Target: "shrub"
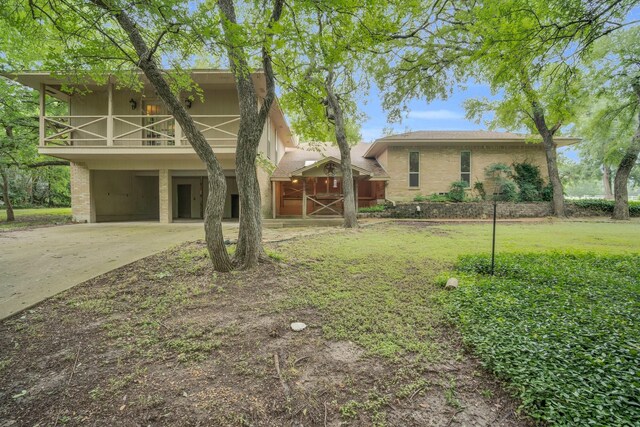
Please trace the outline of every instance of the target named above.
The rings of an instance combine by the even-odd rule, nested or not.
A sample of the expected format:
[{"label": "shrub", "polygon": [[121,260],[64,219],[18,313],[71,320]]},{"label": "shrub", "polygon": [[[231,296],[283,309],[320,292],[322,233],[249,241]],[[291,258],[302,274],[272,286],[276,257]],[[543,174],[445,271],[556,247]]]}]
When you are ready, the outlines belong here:
[{"label": "shrub", "polygon": [[514,202],[518,200],[518,189],[515,183],[511,180],[507,180],[502,183],[502,189],[501,187],[502,192],[498,199],[503,201],[507,201]]},{"label": "shrub", "polygon": [[456,181],[451,184],[449,192],[447,194],[448,200],[455,202],[463,202],[465,199],[465,192],[468,185],[465,181]]},{"label": "shrub", "polygon": [[447,195],[431,194],[433,195],[428,196],[427,200],[433,202],[445,202],[449,201],[449,199]]},{"label": "shrub", "polygon": [[495,163],[488,166],[485,170],[485,174],[490,183],[491,187],[500,192],[500,196],[495,196],[495,194],[491,194],[491,197],[496,197],[500,200],[509,201],[516,201],[518,198],[518,190],[513,178],[513,173],[510,167],[503,163]]},{"label": "shrub", "polygon": [[413,201],[416,202],[422,202],[428,199],[426,198],[428,197],[421,195],[423,194],[418,194],[414,197]]},{"label": "shrub", "polygon": [[479,196],[482,200],[486,200],[486,191],[482,182],[478,181],[477,180],[474,184],[473,189],[477,192]]},{"label": "shrub", "polygon": [[379,204],[377,205],[366,207],[362,207],[358,209],[358,212],[362,213],[381,212],[385,210],[386,206],[383,204]]},{"label": "shrub", "polygon": [[513,178],[519,189],[519,201],[541,201],[544,184],[544,182],[541,177],[539,167],[527,162],[520,163],[514,163],[513,166],[514,171]]},{"label": "shrub", "polygon": [[470,344],[488,368],[511,383],[512,389],[518,393],[525,410],[532,416],[555,425],[589,425],[625,426],[640,425],[639,399],[640,383],[638,375],[640,362],[640,255],[599,256],[591,254],[548,254],[504,254],[498,258],[494,277],[487,276],[491,262],[489,256],[469,256],[461,258],[458,264],[459,271],[471,275],[461,282],[457,291],[443,296],[448,311],[460,327],[465,342]]},{"label": "shrub", "polygon": [[542,200],[545,201],[552,201],[553,199],[553,188],[551,183],[547,183],[549,184],[545,185],[542,191]]},{"label": "shrub", "polygon": [[[576,200],[568,202],[568,203],[583,209],[598,213],[607,214],[612,214],[614,209],[615,202],[613,200],[593,199],[586,199],[582,200]],[[630,216],[640,217],[640,201],[629,201],[629,206]]]}]

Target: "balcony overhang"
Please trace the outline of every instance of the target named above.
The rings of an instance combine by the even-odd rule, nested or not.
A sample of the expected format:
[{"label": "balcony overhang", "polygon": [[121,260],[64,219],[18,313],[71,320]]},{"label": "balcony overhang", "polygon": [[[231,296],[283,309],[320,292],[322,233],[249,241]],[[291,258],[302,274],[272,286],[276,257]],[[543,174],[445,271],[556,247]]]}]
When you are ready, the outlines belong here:
[{"label": "balcony overhang", "polygon": [[[162,147],[156,146],[138,146],[134,147],[120,146],[92,147],[66,146],[55,147],[51,146],[39,147],[39,153],[42,154],[74,162],[95,159],[133,159],[156,160],[180,159],[183,160],[200,160],[191,146],[166,146]],[[235,157],[236,150],[236,146],[217,146],[212,148],[216,156],[220,158],[228,158]]]}]

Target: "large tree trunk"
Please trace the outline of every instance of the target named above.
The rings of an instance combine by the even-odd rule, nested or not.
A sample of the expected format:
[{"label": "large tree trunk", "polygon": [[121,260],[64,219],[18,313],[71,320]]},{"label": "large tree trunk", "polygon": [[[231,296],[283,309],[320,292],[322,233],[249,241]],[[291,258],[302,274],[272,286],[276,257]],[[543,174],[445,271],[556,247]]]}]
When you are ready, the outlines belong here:
[{"label": "large tree trunk", "polygon": [[557,147],[553,139],[553,134],[547,133],[543,138],[543,143],[545,150],[545,155],[547,164],[549,179],[551,183],[553,191],[553,210],[556,217],[565,217],[565,206],[564,201],[563,186],[561,181],[557,164],[557,153],[556,149]]},{"label": "large tree trunk", "polygon": [[603,165],[603,178],[604,194],[604,198],[607,200],[613,200],[613,195],[611,183],[611,169],[608,165]]},{"label": "large tree trunk", "polygon": [[628,220],[630,216],[629,212],[627,184],[630,173],[637,161],[640,150],[640,146],[635,146],[627,149],[623,158],[617,170],[614,183],[615,201],[613,214],[612,218],[616,220]]},{"label": "large tree trunk", "polygon": [[561,126],[557,125],[552,129],[549,129],[546,122],[543,109],[539,103],[533,98],[532,94],[529,94],[533,113],[532,116],[536,127],[543,140],[542,143],[544,147],[549,179],[553,190],[553,198],[552,202],[554,215],[558,217],[565,217],[565,211],[563,187],[560,177],[557,164],[557,146],[554,140],[553,136],[555,132]]},{"label": "large tree trunk", "polygon": [[12,204],[9,195],[9,182],[7,174],[5,168],[0,168],[0,175],[2,176],[3,186],[3,198],[5,205],[7,220],[9,222],[15,221],[15,216]]},{"label": "large tree trunk", "polygon": [[[628,192],[627,188],[629,176],[638,159],[640,152],[640,108],[638,111],[638,127],[635,134],[632,139],[631,143],[626,151],[616,173],[614,183],[615,201],[614,210],[612,218],[616,220],[629,220]],[[638,99],[638,103],[640,107],[640,81],[633,81],[632,87]]]},{"label": "large tree trunk", "polygon": [[345,228],[358,228],[355,194],[350,152],[351,154],[351,148],[347,140],[343,112],[338,99],[333,90],[333,73],[329,73],[329,76],[326,82],[325,88],[327,93],[327,102],[334,115],[333,119],[334,123],[336,139],[339,149],[341,157],[342,186],[344,202],[343,216],[344,220],[343,224]]},{"label": "large tree trunk", "polygon": [[122,10],[113,9],[100,0],[91,0],[99,7],[111,13],[128,36],[139,58],[137,65],[143,72],[181,128],[184,134],[196,153],[206,166],[208,176],[209,190],[205,212],[204,225],[207,247],[215,270],[224,272],[232,270],[232,264],[225,245],[222,230],[222,217],[224,210],[224,203],[226,196],[226,180],[222,169],[211,147],[197,127],[194,121],[173,92],[156,63],[152,50],[150,50],[137,27],[136,23]]},{"label": "large tree trunk", "polygon": [[540,103],[530,81],[526,70],[520,70],[521,78],[522,88],[531,108],[531,117],[537,130],[542,138],[542,143],[544,147],[549,179],[553,190],[553,198],[552,202],[554,215],[558,217],[565,217],[565,210],[563,186],[560,177],[557,164],[557,146],[554,140],[554,135],[560,127],[562,123],[558,123],[550,129],[547,124],[543,107]]},{"label": "large tree trunk", "polygon": [[[224,32],[228,42],[227,49],[232,72],[235,78],[240,110],[240,119],[236,152],[236,174],[240,203],[239,233],[234,262],[240,269],[251,269],[266,257],[262,243],[262,219],[260,189],[257,174],[257,152],[266,121],[275,97],[275,80],[267,45],[271,35],[268,33],[262,49],[262,60],[267,92],[260,106],[247,59],[245,48],[236,43],[237,20],[233,0],[218,0],[218,5],[227,22],[223,23]],[[269,27],[280,19],[284,0],[275,0]]]}]

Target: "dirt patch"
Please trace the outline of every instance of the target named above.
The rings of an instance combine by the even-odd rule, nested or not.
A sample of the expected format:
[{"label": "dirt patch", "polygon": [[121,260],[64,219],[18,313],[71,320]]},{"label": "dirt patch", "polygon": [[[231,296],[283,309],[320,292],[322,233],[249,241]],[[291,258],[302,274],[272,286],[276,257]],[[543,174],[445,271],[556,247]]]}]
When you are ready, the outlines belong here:
[{"label": "dirt patch", "polygon": [[[211,271],[203,243],[192,243],[155,255],[102,275],[14,317],[0,323],[0,375],[3,379],[0,391],[0,426],[62,425],[265,426],[338,426],[342,425],[445,426],[524,426],[532,423],[515,414],[516,405],[496,380],[484,372],[479,363],[467,354],[454,331],[443,327],[438,330],[444,357],[436,363],[409,356],[393,359],[374,357],[352,342],[327,340],[323,331],[326,315],[314,308],[286,309],[283,304],[292,289],[306,285],[299,279],[314,263],[288,262],[265,264],[252,271],[221,274]],[[293,332],[289,326],[294,321],[304,321],[308,326],[303,332]]]}]

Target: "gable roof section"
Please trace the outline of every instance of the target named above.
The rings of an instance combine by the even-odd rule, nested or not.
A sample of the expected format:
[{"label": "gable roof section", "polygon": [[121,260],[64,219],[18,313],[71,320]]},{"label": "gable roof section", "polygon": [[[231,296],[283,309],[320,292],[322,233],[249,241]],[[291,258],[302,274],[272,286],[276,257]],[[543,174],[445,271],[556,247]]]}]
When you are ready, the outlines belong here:
[{"label": "gable roof section", "polygon": [[[390,146],[417,145],[469,143],[525,143],[532,135],[515,134],[517,133],[478,130],[480,131],[418,131],[405,133],[396,135],[392,135],[375,140],[364,155],[366,157],[376,157]],[[555,137],[554,139],[558,146],[562,146],[574,144],[580,141],[580,138],[568,137]]]},{"label": "gable roof section", "polygon": [[[318,166],[323,162],[331,160],[339,164],[340,162],[340,156],[339,149],[334,146],[328,146],[320,151],[314,151],[301,149],[301,148],[288,150],[280,161],[272,175],[272,180],[289,180],[294,174],[298,174]],[[363,157],[364,152],[368,149],[371,144],[365,143],[360,143],[352,148],[351,153],[352,159],[352,168],[359,171],[362,175],[369,175],[371,180],[388,180],[389,176],[382,166],[374,159],[367,158]],[[314,164],[304,164],[310,161],[314,161]]]}]

